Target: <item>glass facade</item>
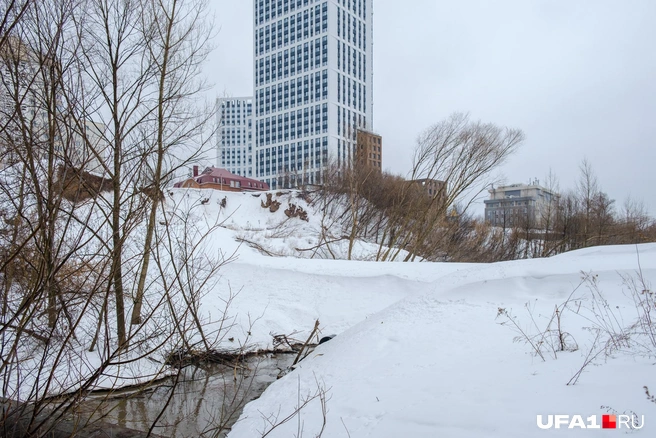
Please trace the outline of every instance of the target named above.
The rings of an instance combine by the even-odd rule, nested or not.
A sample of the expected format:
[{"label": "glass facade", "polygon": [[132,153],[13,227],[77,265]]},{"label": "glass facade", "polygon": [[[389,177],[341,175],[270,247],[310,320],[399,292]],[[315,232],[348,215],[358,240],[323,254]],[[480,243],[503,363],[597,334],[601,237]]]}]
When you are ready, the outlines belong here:
[{"label": "glass facade", "polygon": [[253,155],[254,149],[253,126],[253,98],[221,98],[217,100],[217,124],[218,148],[217,167],[226,169],[235,174],[247,177],[254,177]]},{"label": "glass facade", "polygon": [[256,178],[267,182],[272,189],[320,183],[322,172],[330,162],[347,163],[355,149],[356,128],[369,126],[372,118],[371,79],[371,0],[255,0],[254,63],[254,112],[255,140],[254,169]]}]

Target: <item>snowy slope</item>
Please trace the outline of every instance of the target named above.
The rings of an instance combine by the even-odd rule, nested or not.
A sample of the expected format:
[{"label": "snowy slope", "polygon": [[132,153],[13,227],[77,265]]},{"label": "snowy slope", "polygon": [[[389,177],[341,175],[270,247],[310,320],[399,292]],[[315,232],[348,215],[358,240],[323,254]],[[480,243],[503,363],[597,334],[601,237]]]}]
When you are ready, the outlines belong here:
[{"label": "snowy slope", "polygon": [[[596,415],[633,412],[645,416],[645,427],[631,432],[647,437],[656,432],[656,405],[647,400],[642,386],[656,387],[653,351],[650,358],[637,344],[642,339],[635,335],[633,345],[601,355],[583,371],[576,385],[566,385],[581,367],[594,344],[595,335],[584,327],[599,326],[600,301],[593,301],[593,290],[601,291],[618,321],[628,326],[636,317],[635,305],[620,274],[635,274],[639,260],[634,246],[590,248],[551,258],[482,265],[459,266],[438,264],[399,265],[399,271],[386,265],[392,276],[381,278],[379,264],[352,261],[344,277],[331,270],[331,281],[340,284],[334,291],[335,299],[317,300],[317,296],[298,296],[298,303],[321,302],[322,312],[338,320],[341,311],[349,314],[334,331],[340,335],[317,348],[297,369],[269,387],[261,398],[249,404],[229,437],[258,437],[268,430],[265,418],[274,423],[293,413],[301,400],[321,387],[328,391],[325,437],[516,437],[539,436],[609,436],[623,432],[616,430],[540,430],[535,422],[538,414]],[[500,324],[505,318],[496,318],[500,307],[509,310],[526,332],[533,330],[527,302],[539,327],[546,326],[555,306],[563,303],[572,293],[576,311],[562,312],[563,329],[573,335],[580,349],[573,352],[558,352],[555,359],[547,354],[545,362],[533,354],[530,345],[512,340],[518,333]],[[314,400],[290,421],[274,429],[268,436],[278,437],[301,436],[315,437],[320,431],[323,419],[319,398]],[[381,299],[371,301],[372,311],[391,299],[394,292],[407,297],[377,312],[364,315],[360,322],[339,333],[356,318],[352,310],[361,306],[358,293],[367,289],[366,283],[383,285]],[[638,246],[642,274],[653,283],[656,278],[656,244]],[[581,271],[596,273],[598,289],[591,288],[592,283],[581,284]],[[310,271],[309,265],[287,259],[286,264],[291,272]],[[403,283],[397,275],[406,275]],[[351,276],[355,269],[361,276]],[[261,262],[252,260],[254,268]],[[347,284],[353,285],[349,294]]]},{"label": "snowy slope", "polygon": [[[168,207],[179,216],[187,214],[199,229],[208,231],[205,252],[232,260],[220,268],[220,278],[214,289],[202,299],[201,312],[207,321],[218,321],[225,312],[229,319],[230,330],[223,330],[221,347],[234,348],[247,345],[251,348],[268,348],[272,346],[273,334],[295,334],[294,338],[305,341],[316,319],[320,320],[323,334],[339,333],[379,311],[407,296],[422,293],[433,287],[432,282],[445,275],[472,266],[467,264],[443,264],[437,271],[435,265],[422,263],[384,263],[298,258],[305,255],[293,249],[303,245],[310,246],[315,245],[319,218],[314,208],[294,192],[272,192],[281,203],[281,209],[274,213],[260,206],[266,199],[266,193],[229,193],[210,190],[170,189]],[[291,202],[309,211],[308,222],[285,216],[283,209]],[[244,237],[280,254],[294,254],[290,256],[270,257],[238,240]],[[357,258],[368,258],[379,249],[376,245],[361,244],[356,252]],[[208,331],[218,330],[219,323],[209,324]],[[220,204],[225,197],[225,208]]]},{"label": "snowy slope", "polygon": [[[178,189],[172,188],[167,190],[169,208],[174,206],[177,211],[190,212],[211,221],[223,228],[233,231],[232,238],[247,242],[244,246],[256,247],[260,253],[267,255],[320,259],[347,259],[348,247],[348,240],[339,240],[348,231],[341,229],[343,218],[335,217],[342,215],[347,206],[339,203],[324,211],[324,207],[316,194],[306,196],[301,192],[294,190],[249,193],[225,192],[208,189]],[[378,244],[356,239],[352,255],[352,260],[374,260],[380,248]],[[297,217],[287,217],[284,210],[292,205],[302,208],[307,214],[307,222]],[[317,248],[324,226],[332,236],[329,250],[324,246]],[[271,199],[280,203],[279,209],[273,213],[268,208],[262,208],[262,204],[267,202],[267,193],[271,195]],[[407,254],[402,250],[399,257],[401,259]]]},{"label": "snowy slope", "polygon": [[[114,388],[142,383],[168,375],[171,371],[164,363],[169,353],[182,345],[177,329],[169,338],[170,331],[160,329],[171,322],[168,306],[161,303],[170,302],[178,315],[185,315],[184,330],[190,346],[200,341],[201,335],[196,324],[189,322],[188,303],[198,299],[200,321],[211,348],[240,349],[264,349],[273,347],[273,335],[284,334],[303,342],[318,318],[325,333],[339,333],[409,294],[422,292],[425,285],[414,281],[421,271],[409,271],[398,264],[390,270],[391,264],[381,264],[366,271],[344,262],[267,256],[239,240],[246,239],[279,254],[309,256],[294,249],[316,243],[318,219],[315,213],[309,214],[308,221],[287,217],[283,210],[292,202],[310,212],[315,210],[295,192],[273,194],[281,203],[281,209],[273,213],[261,206],[267,194],[228,193],[211,190],[171,189],[166,191],[166,202],[158,217],[156,235],[162,271],[155,263],[151,263],[143,314],[148,316],[144,328],[135,334],[133,346],[143,341],[146,346],[162,344],[147,357],[137,348],[103,370],[98,378],[93,377],[101,364],[107,363],[114,338],[107,340],[101,330],[98,342],[104,349],[88,350],[96,331],[101,304],[93,301],[91,308],[74,315],[80,319],[76,335],[65,348],[66,360],[60,360],[32,342],[19,343],[20,365],[5,376],[3,395],[23,400],[31,396],[33,384],[51,374],[54,382],[51,386],[40,385],[39,390],[50,395],[75,391],[91,377],[93,388]],[[93,245],[101,247],[109,238],[111,232],[98,209],[92,210],[93,204],[66,205],[83,220],[88,214],[90,224],[106,224],[91,231],[72,221],[71,234],[96,238],[84,248],[90,253]],[[139,223],[126,243],[124,250],[125,270],[133,274],[139,270],[142,246],[138,241],[145,233],[145,223]],[[195,250],[184,270],[197,284],[193,289],[183,281],[169,285],[170,294],[164,299],[162,282],[164,277],[175,278],[174,265],[181,269],[186,252],[193,246]],[[375,245],[358,245],[355,257],[367,258],[379,248]],[[110,333],[115,332],[116,317],[112,305],[106,314]],[[135,276],[125,276],[127,296],[136,289]],[[217,277],[210,277],[208,266],[223,262]],[[9,329],[2,345],[11,345],[15,338]],[[132,300],[127,299],[125,312],[130,315]],[[451,265],[444,273],[463,267]],[[343,245],[334,247],[335,251],[345,251]]]},{"label": "snowy slope", "polygon": [[[309,252],[296,249],[316,246],[322,216],[295,193],[274,194],[282,206],[275,214],[261,207],[265,194],[224,193],[208,190],[170,190],[158,227],[179,236],[189,231],[192,242],[204,235],[198,262],[229,259],[199,301],[205,333],[219,333],[218,348],[267,348],[273,346],[273,335],[284,334],[304,341],[318,318],[322,335],[337,334],[335,339],[318,347],[298,368],[268,388],[261,398],[249,404],[229,437],[258,437],[290,414],[310,395],[323,388],[327,396],[324,437],[489,437],[584,436],[586,430],[539,430],[535,422],[538,414],[596,415],[634,412],[645,417],[645,428],[632,432],[647,438],[656,432],[656,404],[648,402],[643,389],[646,384],[656,393],[655,346],[635,329],[624,331],[637,319],[635,300],[621,275],[634,275],[640,265],[644,278],[653,284],[656,279],[656,244],[592,248],[548,258],[491,264],[387,263],[368,262],[379,248],[368,243],[356,246],[355,261],[308,259]],[[320,399],[314,399],[295,417],[271,431],[268,437],[318,436],[323,422]],[[568,333],[567,344],[579,346],[575,351],[551,353],[552,336],[538,348],[546,360],[539,358],[527,342],[513,342],[520,329],[534,338],[548,325],[559,305],[563,330]],[[145,359],[107,373],[97,384],[125,385],[148,379],[148,374],[167,373],[167,368],[154,362],[162,357]],[[81,346],[74,365],[80,369],[65,376],[73,379],[93,371],[98,358]],[[308,222],[286,217],[284,210],[291,201],[309,212]],[[591,350],[595,359],[584,370],[575,385],[566,385],[580,369]],[[607,337],[620,333],[619,348],[603,350]],[[609,430],[590,432],[599,437],[623,432]],[[345,246],[334,246],[343,257]],[[92,314],[84,324],[95,325]],[[582,284],[582,275],[594,280]],[[266,256],[266,251],[283,256]]]}]

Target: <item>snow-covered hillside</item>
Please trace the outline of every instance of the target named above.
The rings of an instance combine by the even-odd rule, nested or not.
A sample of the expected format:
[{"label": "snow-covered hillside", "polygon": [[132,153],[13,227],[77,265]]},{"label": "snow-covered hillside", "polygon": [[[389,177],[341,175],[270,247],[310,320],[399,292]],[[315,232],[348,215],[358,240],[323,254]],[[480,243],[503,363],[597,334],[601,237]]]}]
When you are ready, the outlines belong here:
[{"label": "snow-covered hillside", "polygon": [[[324,388],[327,395],[326,428],[323,436],[378,437],[513,437],[565,434],[583,436],[584,430],[542,432],[536,425],[537,414],[593,415],[634,413],[645,416],[645,427],[635,433],[649,437],[656,428],[656,405],[647,400],[643,386],[656,387],[654,364],[656,347],[638,333],[617,348],[604,350],[610,333],[630,326],[638,316],[631,292],[620,275],[636,275],[638,260],[635,247],[591,248],[548,259],[480,265],[417,264],[379,264],[368,262],[339,262],[280,259],[244,259],[228,268],[225,274],[233,286],[244,286],[246,305],[237,300],[237,308],[263,309],[263,325],[273,325],[278,333],[309,327],[313,318],[319,318],[325,331],[339,334],[334,340],[320,346],[298,369],[271,386],[260,399],[248,405],[230,437],[257,437],[293,412],[306,397]],[[546,359],[540,359],[528,342],[512,342],[518,333],[499,312],[503,308],[531,338],[546,329],[554,313],[571,295],[571,305],[562,312],[562,331],[570,334],[575,351],[552,352],[547,344],[539,347]],[[300,416],[276,428],[269,436],[296,436],[300,419],[304,436],[317,436],[324,420],[318,397],[302,409]],[[656,245],[638,246],[643,277],[656,280]],[[269,272],[280,282],[259,288],[249,272]],[[566,386],[592,354],[596,356],[581,374],[575,385]],[[596,290],[591,283],[581,283],[582,271],[596,275]],[[610,305],[606,311],[601,297],[592,292],[601,293]]]},{"label": "snow-covered hillside", "polygon": [[[179,216],[190,215],[188,221],[203,231],[209,231],[206,237],[205,252],[232,260],[220,268],[220,278],[214,290],[203,298],[201,312],[209,320],[216,320],[226,310],[233,328],[222,336],[225,349],[249,344],[250,348],[271,348],[273,339],[272,334],[295,334],[296,338],[305,340],[316,319],[320,320],[323,334],[339,333],[378,311],[407,296],[425,291],[431,282],[449,273],[466,268],[466,264],[446,264],[437,272],[431,264],[417,263],[366,263],[367,268],[363,269],[362,264],[344,260],[309,259],[310,252],[294,250],[316,245],[321,220],[319,212],[296,192],[270,192],[281,204],[280,209],[272,214],[268,208],[262,208],[262,202],[266,202],[266,193],[228,193],[210,190],[171,189],[167,206]],[[377,245],[359,242],[354,253],[356,258],[367,259],[379,249]],[[287,217],[284,211],[291,202],[308,212],[308,221]],[[346,251],[347,244],[332,245],[332,251]]]},{"label": "snow-covered hillside", "polygon": [[[564,415],[601,420],[603,414],[636,415],[640,427],[629,432],[649,438],[656,430],[656,404],[647,399],[644,386],[656,393],[656,301],[652,286],[656,280],[656,244],[589,248],[549,258],[487,264],[368,262],[380,248],[375,244],[357,244],[353,261],[328,259],[332,256],[303,250],[317,246],[327,216],[297,192],[271,194],[281,205],[275,213],[261,206],[268,200],[265,193],[224,193],[219,191],[170,189],[158,223],[159,236],[173,235],[179,242],[197,245],[189,278],[198,281],[206,275],[205,264],[223,261],[217,278],[206,283],[196,304],[203,329],[217,349],[270,349],[277,334],[304,341],[318,319],[321,335],[337,334],[334,339],[321,345],[292,371],[270,386],[259,400],[249,403],[229,436],[233,438],[270,437],[487,437],[588,436],[589,432],[579,428],[540,430],[536,416]],[[117,386],[146,381],[153,375],[161,376],[170,371],[162,362],[170,350],[162,348],[125,366],[108,367],[94,386]],[[79,370],[70,374],[70,366],[58,371],[57,377],[72,388],[95,368],[99,353],[87,351],[84,337],[71,360]],[[292,203],[307,213],[307,221],[284,212]],[[343,258],[348,244],[345,240],[330,247],[333,254]],[[94,312],[84,314],[82,324],[94,326]],[[594,436],[610,436],[622,430],[599,430]],[[16,393],[29,382],[30,376],[17,385]],[[189,326],[190,336],[195,337],[194,326]],[[177,345],[175,337],[164,345]]]},{"label": "snow-covered hillside", "polygon": [[[317,260],[265,256],[249,247],[238,247],[234,240],[250,230],[249,239],[274,240],[281,252],[304,244],[312,247],[317,218],[296,225],[293,233],[280,237],[261,237],[267,232],[290,220],[281,211],[270,213],[259,205],[260,198],[249,194],[228,194],[225,210],[218,207],[224,195],[215,193],[203,207],[211,217],[216,214],[226,226],[213,244],[239,254],[236,260],[222,268],[217,298],[228,288],[240,291],[231,304],[229,313],[237,318],[232,334],[237,340],[269,346],[272,334],[294,334],[303,340],[317,318],[324,334],[338,334],[335,339],[318,347],[297,369],[269,387],[261,398],[249,404],[229,437],[260,437],[291,414],[290,420],[274,428],[267,437],[318,436],[324,420],[320,396],[311,400],[296,416],[292,415],[305,400],[326,391],[324,437],[468,437],[587,436],[583,429],[539,430],[536,415],[581,415],[585,418],[607,414],[644,416],[644,427],[631,432],[650,437],[656,429],[656,405],[647,399],[643,386],[656,390],[656,345],[635,322],[641,315],[635,300],[653,298],[651,286],[656,279],[656,244],[590,248],[550,258],[489,264],[381,263],[363,261]],[[204,301],[204,312],[220,312],[221,302],[210,295]],[[600,430],[594,436],[610,436],[619,430]],[[291,195],[292,199],[310,212],[312,207]],[[645,282],[629,286],[641,276]],[[561,334],[565,351],[559,351]]]},{"label": "snow-covered hillside", "polygon": [[[338,200],[326,206],[316,193],[310,194],[294,190],[249,193],[225,192],[207,189],[168,189],[168,205],[176,207],[180,211],[189,212],[221,227],[234,231],[231,238],[255,249],[262,254],[270,256],[291,256],[301,258],[347,259],[349,243],[344,230],[346,202]],[[356,238],[352,252],[352,260],[375,260],[381,247],[375,240],[368,242]],[[289,209],[306,213],[295,217],[290,217],[284,212]],[[272,201],[280,203],[278,209],[272,209],[267,203],[267,194]],[[400,251],[399,260],[405,256],[405,251]]]}]

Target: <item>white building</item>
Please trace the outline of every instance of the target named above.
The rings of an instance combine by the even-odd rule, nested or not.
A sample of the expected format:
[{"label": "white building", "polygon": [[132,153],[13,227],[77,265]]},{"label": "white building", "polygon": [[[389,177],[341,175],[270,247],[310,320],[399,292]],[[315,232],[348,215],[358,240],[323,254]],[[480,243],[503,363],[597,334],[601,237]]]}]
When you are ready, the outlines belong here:
[{"label": "white building", "polygon": [[536,228],[541,226],[547,218],[553,219],[556,212],[556,201],[560,195],[539,185],[539,181],[534,181],[530,184],[516,184],[489,189],[490,199],[484,201],[485,205],[485,218],[491,225],[506,227],[521,227]]},{"label": "white building", "polygon": [[308,183],[312,184],[321,183],[322,171],[332,162],[342,165],[351,163],[355,156],[357,128],[371,129],[373,125],[372,52],[373,0],[254,0],[254,71],[255,177],[269,184],[272,189]]},{"label": "white building", "polygon": [[[70,116],[62,123],[64,105],[60,94],[56,92],[54,100],[51,95],[52,82],[58,79],[51,76],[52,62],[45,55],[41,55],[18,38],[9,37],[0,51],[0,167],[27,160],[30,155],[26,154],[28,146],[33,157],[42,158],[49,153],[61,164],[69,164],[89,172],[101,175],[105,172],[101,164],[106,159],[107,145],[104,134],[106,128],[104,124],[87,120],[78,122]],[[29,143],[25,144],[25,138],[29,138]],[[55,133],[51,139],[51,132]]]},{"label": "white building", "polygon": [[238,97],[236,98],[223,98],[217,99],[217,167],[229,170],[231,173],[246,177],[254,177],[253,161],[254,157],[253,118],[253,97]]},{"label": "white building", "polygon": [[48,70],[41,67],[41,61],[39,55],[18,38],[8,37],[0,52],[0,160],[4,165],[15,162],[19,155],[24,156],[25,145],[24,140],[28,130],[34,144],[33,153],[40,150],[47,142],[49,130],[47,105],[53,105],[53,102],[46,102],[45,85]]}]

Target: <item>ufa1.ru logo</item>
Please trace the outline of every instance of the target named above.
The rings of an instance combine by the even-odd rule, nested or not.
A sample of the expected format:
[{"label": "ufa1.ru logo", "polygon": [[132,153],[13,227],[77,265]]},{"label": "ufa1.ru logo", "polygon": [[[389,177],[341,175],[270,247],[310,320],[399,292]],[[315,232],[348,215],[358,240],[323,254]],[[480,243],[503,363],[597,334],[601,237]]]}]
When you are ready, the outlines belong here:
[{"label": "ufa1.ru logo", "polygon": [[586,418],[580,415],[547,415],[546,418],[542,415],[537,415],[537,426],[541,429],[561,428],[576,429],[642,429],[645,423],[644,414],[639,421],[638,415],[602,415],[600,424],[598,415],[593,415]]}]

